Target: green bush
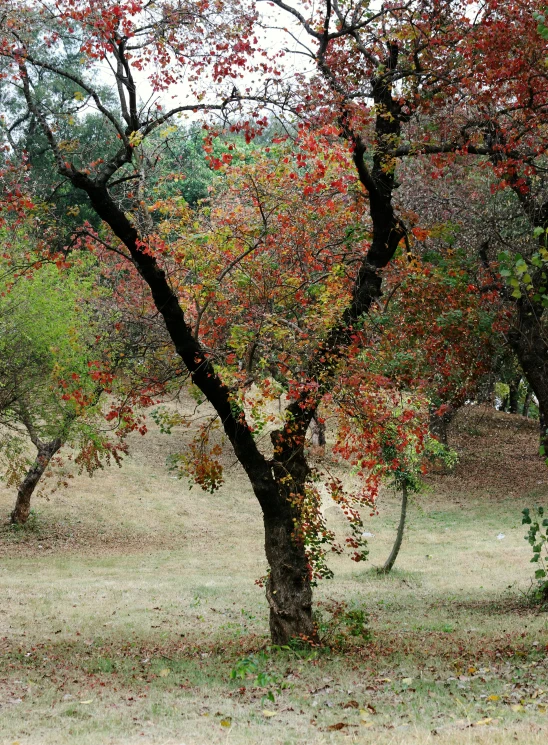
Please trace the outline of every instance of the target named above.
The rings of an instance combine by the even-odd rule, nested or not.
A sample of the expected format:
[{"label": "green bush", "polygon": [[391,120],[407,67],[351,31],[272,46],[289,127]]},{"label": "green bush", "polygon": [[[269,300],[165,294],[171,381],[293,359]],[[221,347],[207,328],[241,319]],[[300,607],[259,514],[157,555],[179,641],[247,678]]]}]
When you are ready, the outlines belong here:
[{"label": "green bush", "polygon": [[533,556],[530,560],[538,565],[535,571],[535,581],[533,585],[533,596],[536,601],[544,605],[548,603],[548,518],[544,517],[545,512],[543,507],[535,507],[532,512],[528,507],[522,511],[522,524],[529,525],[529,529],[525,538],[531,546],[533,551]]}]

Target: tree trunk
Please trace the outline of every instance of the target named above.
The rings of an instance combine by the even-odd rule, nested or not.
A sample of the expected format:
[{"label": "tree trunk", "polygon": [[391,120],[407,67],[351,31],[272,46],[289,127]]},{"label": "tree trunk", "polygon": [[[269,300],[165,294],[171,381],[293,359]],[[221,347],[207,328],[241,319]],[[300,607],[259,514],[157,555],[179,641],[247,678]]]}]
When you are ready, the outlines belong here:
[{"label": "tree trunk", "polygon": [[313,417],[310,425],[311,433],[311,451],[313,455],[324,456],[325,452],[326,438],[325,433],[326,429],[325,422],[319,421],[317,417]]},{"label": "tree trunk", "polygon": [[509,413],[514,414],[518,414],[519,394],[519,388],[521,380],[521,375],[509,383],[509,402],[508,409]]},{"label": "tree trunk", "polygon": [[265,548],[270,570],[266,588],[266,594],[270,609],[270,628],[272,643],[285,646],[293,639],[301,639],[305,641],[317,641],[317,633],[312,617],[312,592],[309,563],[303,544],[293,536],[294,524],[289,514],[284,519],[276,518],[272,519],[265,517],[264,521],[265,531]]},{"label": "tree trunk", "polygon": [[524,417],[528,418],[529,414],[529,410],[532,398],[532,393],[531,389],[528,389],[525,397],[523,405],[522,414]]},{"label": "tree trunk", "polygon": [[446,446],[448,445],[448,427],[451,422],[455,412],[454,408],[450,408],[441,415],[437,413],[437,409],[433,406],[430,408],[429,425],[430,434]]},{"label": "tree trunk", "polygon": [[31,498],[38,483],[52,458],[62,445],[60,438],[47,443],[41,443],[38,449],[37,457],[19,487],[15,506],[11,514],[11,522],[14,524],[24,525],[27,521],[29,517],[31,506]]},{"label": "tree trunk", "polygon": [[400,519],[396,539],[390,554],[381,571],[383,573],[389,573],[392,569],[399,553],[402,544],[404,533],[406,518],[408,496],[407,487],[404,483],[402,490],[402,497]]},{"label": "tree trunk", "polygon": [[312,603],[311,566],[306,552],[302,534],[303,524],[303,501],[306,496],[306,486],[310,471],[304,452],[305,438],[310,419],[314,412],[310,412],[309,419],[305,418],[288,437],[284,429],[272,432],[271,437],[274,448],[273,474],[275,482],[276,493],[270,503],[275,504],[275,511],[263,511],[265,531],[265,548],[270,570],[266,590],[266,595],[270,608],[270,630],[273,643],[285,646],[293,639],[318,643],[318,636],[312,616]]}]

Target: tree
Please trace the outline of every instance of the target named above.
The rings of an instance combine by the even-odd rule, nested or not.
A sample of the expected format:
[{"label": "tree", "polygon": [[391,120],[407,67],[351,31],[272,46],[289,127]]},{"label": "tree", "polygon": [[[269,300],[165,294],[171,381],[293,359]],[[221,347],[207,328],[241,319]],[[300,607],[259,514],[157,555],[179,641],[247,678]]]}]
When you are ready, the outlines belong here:
[{"label": "tree", "polygon": [[[419,152],[450,153],[460,150],[487,157],[502,153],[498,139],[493,139],[485,117],[471,130],[458,114],[450,119],[449,132],[444,122],[470,80],[470,71],[486,64],[481,46],[497,26],[500,11],[488,6],[473,23],[466,4],[422,2],[383,6],[377,13],[364,4],[320,2],[312,18],[305,3],[304,14],[280,0],[274,3],[300,24],[315,46],[310,54],[318,75],[303,80],[300,90],[285,90],[278,78],[278,62],[254,56],[258,45],[253,36],[255,9],[234,3],[226,6],[120,3],[103,0],[87,4],[52,1],[37,8],[6,4],[1,50],[5,63],[4,78],[23,113],[8,124],[13,143],[9,159],[23,159],[21,131],[39,130],[61,179],[87,195],[91,209],[103,224],[74,230],[74,246],[82,238],[126,257],[147,285],[175,349],[195,384],[213,406],[236,455],[249,478],[263,512],[269,573],[267,593],[273,642],[285,644],[292,636],[316,637],[311,610],[311,554],[324,539],[317,498],[309,489],[310,471],[304,455],[305,433],[322,400],[330,395],[340,380],[363,387],[363,365],[358,373],[351,365],[365,342],[361,327],[365,316],[380,296],[383,272],[410,231],[394,207],[397,159]],[[272,454],[260,450],[238,388],[224,369],[230,361],[216,357],[205,341],[206,330],[192,326],[184,283],[177,293],[169,276],[173,260],[148,208],[142,148],[148,137],[178,113],[210,109],[225,120],[251,98],[292,110],[305,124],[322,132],[311,149],[338,154],[341,137],[347,141],[363,198],[363,219],[352,222],[369,223],[367,241],[352,231],[340,237],[351,246],[342,269],[332,260],[326,267],[329,304],[309,303],[312,312],[323,309],[310,337],[295,331],[300,362],[296,369],[283,368],[285,348],[278,362],[289,382],[290,400],[280,425],[271,433]],[[135,70],[150,68],[151,62],[158,64],[148,77],[157,96],[178,81],[186,68],[197,96],[167,111],[156,98],[150,105],[139,103]],[[65,126],[90,108],[97,112],[104,126],[103,154],[91,160],[78,136],[65,136]],[[286,252],[291,243],[276,230],[276,241],[268,243],[269,228],[255,235],[257,247],[268,246],[263,274],[273,270],[271,255]],[[117,102],[93,82],[94,65],[109,60]],[[249,139],[268,124],[264,113],[252,112],[232,125]],[[246,65],[260,74],[262,90],[240,92],[234,82]],[[499,64],[496,59],[479,89],[481,101],[491,100],[496,78],[491,72]],[[509,86],[497,93],[497,115],[503,116],[516,92]],[[206,96],[208,74],[221,90],[215,102]],[[286,311],[309,298],[292,291]],[[73,99],[67,99],[58,80],[73,85]],[[210,161],[213,168],[231,160],[230,152]],[[60,95],[44,97],[43,81]],[[204,55],[206,32],[216,45]],[[218,271],[232,273],[235,256]],[[303,197],[317,185],[303,182]],[[351,510],[351,525],[358,526],[359,515]],[[499,36],[513,29],[511,16]],[[205,257],[198,255],[199,270],[204,272]],[[226,238],[238,248],[238,234]],[[188,220],[185,236],[194,230]],[[506,141],[514,143],[506,126]],[[328,187],[337,190],[338,178]],[[470,107],[472,121],[478,110]]]},{"label": "tree", "polygon": [[[10,391],[10,400],[0,413],[0,420],[5,430],[0,449],[6,468],[5,477],[9,485],[18,485],[17,498],[11,517],[12,523],[23,524],[28,520],[33,493],[46,471],[51,470],[53,457],[67,444],[74,451],[68,456],[80,470],[86,470],[90,475],[105,462],[119,462],[126,451],[125,436],[142,424],[137,416],[118,417],[124,397],[131,395],[127,380],[128,366],[121,351],[126,343],[118,336],[122,326],[111,317],[112,327],[108,335],[101,334],[101,325],[107,320],[98,313],[107,290],[97,289],[98,274],[89,260],[71,269],[60,270],[49,264],[33,274],[13,279],[10,275],[4,284],[0,304],[2,319],[1,351],[4,364],[0,380],[0,389]],[[28,461],[28,439],[36,449],[36,457]],[[111,395],[110,403],[104,411],[106,393]]]}]

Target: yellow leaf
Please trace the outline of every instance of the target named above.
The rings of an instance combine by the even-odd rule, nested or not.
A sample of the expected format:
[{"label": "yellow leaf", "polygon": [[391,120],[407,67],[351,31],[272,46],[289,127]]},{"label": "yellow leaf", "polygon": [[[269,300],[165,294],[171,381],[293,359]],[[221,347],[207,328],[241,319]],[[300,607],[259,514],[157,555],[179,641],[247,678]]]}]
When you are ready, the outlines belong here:
[{"label": "yellow leaf", "polygon": [[468,668],[468,674],[473,675],[477,670],[474,666]]},{"label": "yellow leaf", "polygon": [[368,711],[364,709],[360,709],[360,717],[363,722],[369,718],[369,713]]},{"label": "yellow leaf", "polygon": [[263,716],[268,717],[266,718],[276,716],[277,712],[269,710],[263,710],[262,712]]},{"label": "yellow leaf", "polygon": [[474,726],[477,726],[486,725],[492,722],[492,718],[488,718],[490,717],[486,718],[485,718],[476,722]]},{"label": "yellow leaf", "polygon": [[413,679],[414,678],[408,677],[402,679],[402,683],[408,685],[412,683]]},{"label": "yellow leaf", "polygon": [[524,711],[524,706],[520,704],[515,704],[510,707],[514,712],[520,712]]},{"label": "yellow leaf", "polygon": [[488,696],[487,700],[492,701],[496,701],[500,700],[500,696],[496,695],[492,695]]},{"label": "yellow leaf", "polygon": [[171,670],[167,668],[163,668],[159,673],[160,677],[167,677],[171,672]]},{"label": "yellow leaf", "polygon": [[227,717],[220,720],[221,727],[227,727],[227,728],[231,726],[232,721],[231,717]]},{"label": "yellow leaf", "polygon": [[143,135],[141,132],[137,131],[132,131],[129,136],[129,142],[131,146],[136,147],[141,143],[143,139]]},{"label": "yellow leaf", "polygon": [[79,101],[83,100],[84,97],[82,92],[80,91],[75,91],[74,94],[74,98]]},{"label": "yellow leaf", "polygon": [[92,699],[88,700],[80,701],[79,703],[83,705],[91,704],[92,703],[94,699]]}]

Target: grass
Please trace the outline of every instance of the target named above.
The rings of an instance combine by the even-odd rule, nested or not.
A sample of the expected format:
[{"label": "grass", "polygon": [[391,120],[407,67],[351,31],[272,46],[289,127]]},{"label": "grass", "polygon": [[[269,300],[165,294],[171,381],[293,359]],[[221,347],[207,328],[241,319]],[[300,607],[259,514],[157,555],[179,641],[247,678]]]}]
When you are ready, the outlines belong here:
[{"label": "grass", "polygon": [[[525,506],[548,500],[548,477],[536,461],[522,458],[534,444],[534,430],[510,434],[497,430],[484,450],[481,489],[466,473],[467,452],[477,453],[485,439],[485,422],[470,422],[454,435],[464,458],[457,475],[431,478],[431,491],[411,505],[409,527],[395,571],[385,578],[375,571],[389,551],[398,517],[398,501],[389,493],[383,496],[379,516],[368,519],[366,529],[372,533],[370,563],[360,566],[338,556],[331,561],[336,579],[322,584],[316,591],[317,610],[327,624],[333,601],[368,614],[368,634],[364,637],[345,635],[344,624],[332,634],[337,644],[326,650],[270,650],[265,594],[253,581],[265,572],[260,513],[241,472],[231,467],[225,487],[216,495],[205,495],[172,478],[164,465],[165,456],[178,440],[154,432],[149,440],[137,440],[123,469],[106,471],[91,480],[77,476],[67,491],[36,502],[37,519],[32,531],[11,531],[6,525],[0,533],[0,744],[5,745],[88,745],[148,743],[159,745],[338,743],[443,743],[545,743],[548,730],[548,616],[529,606],[525,594],[533,571],[519,511]],[[522,459],[520,468],[500,474],[500,453]],[[13,495],[1,492],[0,513],[8,515]],[[341,524],[335,509],[327,513],[334,526]]]}]

